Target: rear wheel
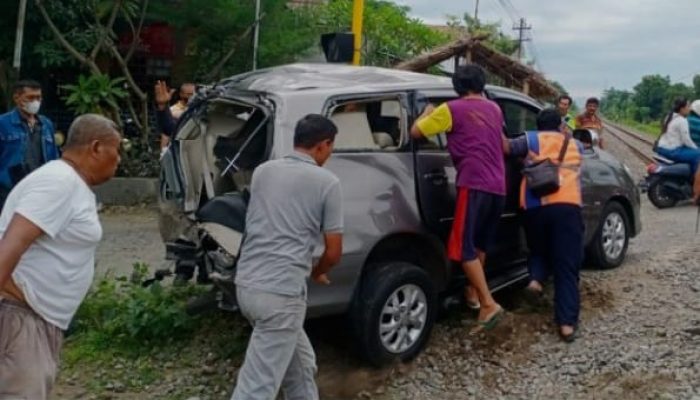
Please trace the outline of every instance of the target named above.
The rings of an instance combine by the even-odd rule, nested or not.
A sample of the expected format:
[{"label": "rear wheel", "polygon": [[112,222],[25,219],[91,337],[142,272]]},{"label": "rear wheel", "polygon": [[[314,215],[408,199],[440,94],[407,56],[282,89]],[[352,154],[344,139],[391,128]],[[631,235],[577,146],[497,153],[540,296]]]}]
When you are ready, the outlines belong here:
[{"label": "rear wheel", "polygon": [[373,269],[365,276],[356,295],[350,317],[354,326],[356,339],[362,354],[370,363],[379,366],[387,364],[395,360],[407,361],[418,355],[427,342],[434,323],[437,309],[437,295],[433,284],[427,273],[419,267],[405,262],[390,262]]},{"label": "rear wheel", "polygon": [[678,200],[678,199],[666,190],[663,185],[661,179],[655,179],[649,186],[648,190],[647,195],[651,203],[656,207],[660,209],[669,208],[675,206]]},{"label": "rear wheel", "polygon": [[629,242],[630,229],[629,218],[625,209],[619,202],[611,202],[604,208],[601,220],[594,237],[588,248],[589,257],[593,264],[603,269],[608,269],[618,267],[624,260]]}]

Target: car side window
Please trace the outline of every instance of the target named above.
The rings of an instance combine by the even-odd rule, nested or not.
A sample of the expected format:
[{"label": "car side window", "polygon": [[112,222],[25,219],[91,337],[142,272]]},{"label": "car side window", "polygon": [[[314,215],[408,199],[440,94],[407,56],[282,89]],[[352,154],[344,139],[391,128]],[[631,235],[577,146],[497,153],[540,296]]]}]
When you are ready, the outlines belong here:
[{"label": "car side window", "polygon": [[407,131],[407,111],[401,102],[399,97],[385,96],[379,98],[361,98],[344,100],[339,102],[330,109],[329,116],[339,129],[334,144],[334,151],[339,152],[376,151],[397,151],[406,143]]},{"label": "car side window", "polygon": [[537,111],[526,104],[511,100],[497,100],[497,102],[501,108],[504,115],[506,133],[508,137],[516,137],[526,131],[536,130]]}]

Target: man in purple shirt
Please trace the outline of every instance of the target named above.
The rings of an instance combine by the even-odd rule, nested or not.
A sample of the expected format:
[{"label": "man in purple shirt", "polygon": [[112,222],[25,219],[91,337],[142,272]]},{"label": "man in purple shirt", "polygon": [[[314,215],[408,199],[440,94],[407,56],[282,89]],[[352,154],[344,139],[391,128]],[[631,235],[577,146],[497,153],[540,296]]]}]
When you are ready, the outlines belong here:
[{"label": "man in purple shirt", "polygon": [[453,76],[453,85],[460,98],[444,103],[436,108],[429,105],[411,129],[411,134],[415,139],[447,132],[447,147],[457,171],[457,201],[453,225],[448,244],[448,255],[451,260],[460,262],[470,284],[465,290],[466,301],[471,308],[480,309],[477,324],[472,333],[493,329],[503,315],[503,308],[492,298],[484,273],[485,256],[495,235],[505,202],[505,171],[502,136],[504,122],[501,107],[483,96],[486,80],[485,72],[477,64],[458,67]]}]

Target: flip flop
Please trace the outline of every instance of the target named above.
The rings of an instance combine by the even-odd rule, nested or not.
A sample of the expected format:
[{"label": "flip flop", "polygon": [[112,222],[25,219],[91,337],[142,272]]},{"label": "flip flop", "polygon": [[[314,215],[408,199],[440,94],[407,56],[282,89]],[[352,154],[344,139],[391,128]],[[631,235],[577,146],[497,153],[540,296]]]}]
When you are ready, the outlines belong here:
[{"label": "flip flop", "polygon": [[478,321],[476,326],[470,330],[469,335],[472,336],[476,335],[484,331],[489,331],[495,328],[498,324],[505,314],[505,310],[499,306],[499,309],[492,314],[487,320],[483,321]]}]

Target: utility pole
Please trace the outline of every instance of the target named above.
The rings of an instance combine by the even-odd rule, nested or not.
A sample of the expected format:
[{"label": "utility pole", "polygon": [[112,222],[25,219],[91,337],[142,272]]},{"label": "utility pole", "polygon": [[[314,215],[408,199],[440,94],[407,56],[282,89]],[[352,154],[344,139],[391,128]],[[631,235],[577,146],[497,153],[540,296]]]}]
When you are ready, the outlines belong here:
[{"label": "utility pole", "polygon": [[475,6],[474,17],[475,23],[478,27],[479,23],[478,18],[479,0],[475,0]]},{"label": "utility pole", "polygon": [[258,49],[259,43],[260,14],[260,4],[261,0],[256,0],[255,17],[254,37],[253,42],[253,55],[252,70],[256,70],[257,68]]},{"label": "utility pole", "polygon": [[353,65],[360,65],[361,59],[362,34],[363,28],[363,20],[364,4],[364,0],[354,0],[353,7],[352,32],[354,36],[353,55]]},{"label": "utility pole", "polygon": [[524,32],[532,29],[532,26],[528,26],[524,18],[520,18],[519,25],[514,25],[513,30],[519,31],[518,45],[517,52],[517,58],[520,62],[522,58],[522,53],[523,43],[532,39],[525,38]]}]

